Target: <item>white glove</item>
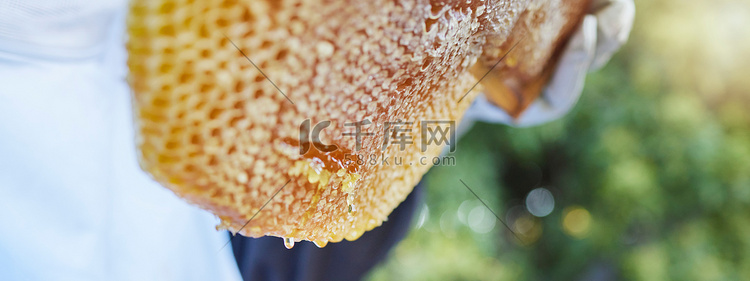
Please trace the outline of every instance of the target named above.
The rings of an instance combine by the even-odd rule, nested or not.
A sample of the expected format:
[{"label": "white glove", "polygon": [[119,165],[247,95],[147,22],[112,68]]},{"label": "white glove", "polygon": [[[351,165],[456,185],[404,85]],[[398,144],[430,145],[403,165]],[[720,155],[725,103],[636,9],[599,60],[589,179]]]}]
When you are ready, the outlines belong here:
[{"label": "white glove", "polygon": [[[627,40],[631,30],[635,13],[635,7],[632,0],[596,0],[592,2],[590,11],[584,18],[579,28],[571,37],[561,57],[557,67],[548,84],[538,99],[531,104],[518,118],[514,119],[503,110],[490,102],[482,95],[476,99],[467,113],[462,123],[472,122],[472,120],[506,124],[521,127],[534,126],[560,118],[569,111],[577,101],[581,94],[587,72],[595,70],[603,66],[611,57]],[[463,124],[463,130],[468,129],[467,124]]]}]

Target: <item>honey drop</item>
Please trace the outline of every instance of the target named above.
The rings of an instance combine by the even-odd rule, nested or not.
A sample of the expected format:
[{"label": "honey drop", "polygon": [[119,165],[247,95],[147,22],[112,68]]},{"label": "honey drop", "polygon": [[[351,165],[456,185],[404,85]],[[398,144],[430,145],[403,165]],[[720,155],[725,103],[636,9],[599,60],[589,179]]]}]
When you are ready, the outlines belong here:
[{"label": "honey drop", "polygon": [[293,238],[283,238],[284,240],[284,246],[288,249],[292,249],[294,246],[295,242]]},{"label": "honey drop", "polygon": [[324,248],[328,243],[328,241],[320,240],[312,242],[319,248]]}]

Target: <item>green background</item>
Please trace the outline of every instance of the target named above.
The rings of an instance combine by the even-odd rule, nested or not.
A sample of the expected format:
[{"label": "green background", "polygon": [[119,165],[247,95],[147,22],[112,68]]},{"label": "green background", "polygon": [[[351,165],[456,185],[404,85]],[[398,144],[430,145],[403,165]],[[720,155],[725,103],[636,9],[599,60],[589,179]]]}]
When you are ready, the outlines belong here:
[{"label": "green background", "polygon": [[[458,142],[455,167],[435,167],[425,177],[427,185],[426,199],[407,238],[392,252],[389,259],[369,274],[368,280],[750,280],[750,109],[750,3],[746,1],[713,1],[645,0],[636,2],[636,22],[628,44],[602,69],[589,75],[581,100],[566,117],[545,125],[531,128],[513,128],[501,125],[479,123]],[[537,187],[545,187],[554,194],[555,208],[550,215],[538,219],[524,212],[525,194]],[[562,226],[566,208],[582,208],[590,214],[591,220],[586,232],[570,235]],[[484,201],[523,237],[520,242],[483,207],[458,179],[463,179]]]}]

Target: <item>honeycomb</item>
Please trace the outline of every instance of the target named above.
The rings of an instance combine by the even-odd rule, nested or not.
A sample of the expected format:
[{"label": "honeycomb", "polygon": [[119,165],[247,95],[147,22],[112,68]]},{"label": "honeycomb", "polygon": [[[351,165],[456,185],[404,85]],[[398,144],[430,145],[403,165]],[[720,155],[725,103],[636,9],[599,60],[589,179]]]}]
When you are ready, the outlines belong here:
[{"label": "honeycomb", "polygon": [[[284,237],[287,246],[304,239],[321,246],[344,239],[355,240],[366,231],[379,226],[412,189],[433,163],[425,160],[439,155],[443,147],[434,144],[421,151],[423,121],[436,120],[458,121],[478,91],[472,91],[459,103],[478,80],[469,69],[479,60],[498,60],[497,50],[502,47],[530,1],[454,1],[192,0],[133,0],[128,21],[129,82],[132,88],[140,166],[158,181],[184,199],[217,215],[222,222],[216,227],[252,237],[269,236]],[[304,122],[315,125],[330,120],[329,126],[320,131],[320,140],[308,140]],[[384,140],[409,133],[411,143],[384,145]],[[359,157],[370,160],[372,155],[391,158],[389,163],[350,160]],[[355,122],[362,122],[361,143],[352,134]],[[336,146],[336,150],[321,149],[323,145]],[[392,159],[402,159],[400,166]]]},{"label": "honeycomb", "polygon": [[[492,35],[488,36],[483,55],[478,63],[473,66],[471,70],[477,76],[486,74],[490,71],[489,75],[482,80],[488,99],[502,108],[512,116],[517,117],[537,98],[555,68],[555,63],[568,39],[585,14],[591,0],[530,0],[525,6],[509,35]],[[497,58],[508,54],[499,64]]]}]

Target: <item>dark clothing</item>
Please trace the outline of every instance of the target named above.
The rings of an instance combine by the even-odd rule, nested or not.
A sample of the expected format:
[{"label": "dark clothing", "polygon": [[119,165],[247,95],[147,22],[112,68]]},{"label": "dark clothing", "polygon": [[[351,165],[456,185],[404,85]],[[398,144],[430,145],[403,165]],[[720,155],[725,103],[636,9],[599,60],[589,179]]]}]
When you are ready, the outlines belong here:
[{"label": "dark clothing", "polygon": [[355,241],[344,240],[338,243],[330,243],[323,248],[319,248],[311,242],[304,241],[296,243],[292,249],[285,249],[282,239],[275,237],[249,238],[237,235],[232,241],[233,251],[242,276],[245,281],[254,280],[280,281],[295,280],[361,280],[368,271],[385,258],[391,249],[406,236],[411,226],[412,217],[422,199],[422,188],[420,183],[409,196],[389,215],[388,220],[378,227],[365,233]]}]

